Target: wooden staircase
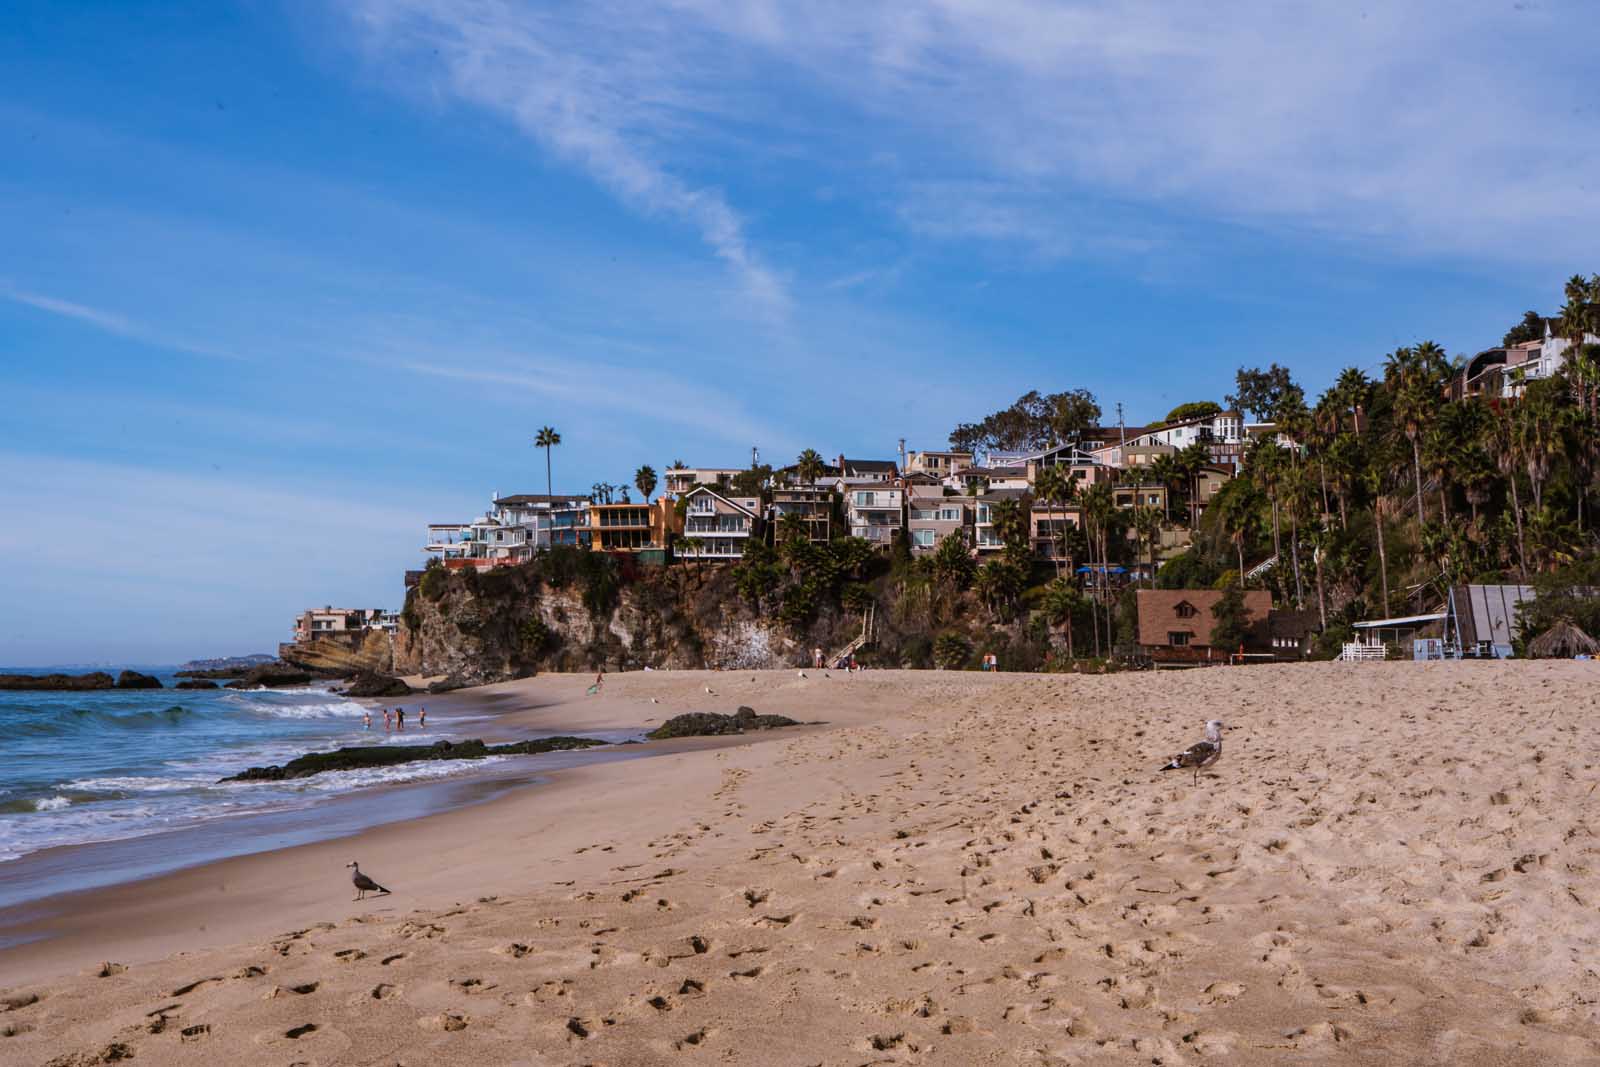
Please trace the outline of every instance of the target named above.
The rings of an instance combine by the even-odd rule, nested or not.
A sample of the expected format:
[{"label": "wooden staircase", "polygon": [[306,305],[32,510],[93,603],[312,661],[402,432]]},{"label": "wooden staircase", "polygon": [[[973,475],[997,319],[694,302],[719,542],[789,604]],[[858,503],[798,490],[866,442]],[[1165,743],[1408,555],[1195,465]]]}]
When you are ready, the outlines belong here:
[{"label": "wooden staircase", "polygon": [[875,603],[870,603],[863,613],[863,624],[861,634],[843,648],[829,656],[824,665],[832,668],[875,639]]}]

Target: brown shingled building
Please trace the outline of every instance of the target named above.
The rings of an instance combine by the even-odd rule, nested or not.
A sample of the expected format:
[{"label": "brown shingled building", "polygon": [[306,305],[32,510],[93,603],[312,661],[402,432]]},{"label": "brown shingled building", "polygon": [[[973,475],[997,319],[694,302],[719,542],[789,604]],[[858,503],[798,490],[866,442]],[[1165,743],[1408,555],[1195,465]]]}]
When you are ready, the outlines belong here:
[{"label": "brown shingled building", "polygon": [[[1205,650],[1197,657],[1192,653],[1176,653],[1180,658],[1205,658],[1211,654],[1212,609],[1224,595],[1221,591],[1200,589],[1168,590],[1142,590],[1137,590],[1138,640],[1141,647],[1155,658],[1178,649]],[[1245,590],[1243,596],[1246,615],[1251,624],[1251,638],[1246,644],[1254,647],[1267,645],[1267,621],[1272,608],[1271,593],[1264,590]],[[1214,653],[1218,658],[1239,650],[1234,649],[1215,649]]]}]

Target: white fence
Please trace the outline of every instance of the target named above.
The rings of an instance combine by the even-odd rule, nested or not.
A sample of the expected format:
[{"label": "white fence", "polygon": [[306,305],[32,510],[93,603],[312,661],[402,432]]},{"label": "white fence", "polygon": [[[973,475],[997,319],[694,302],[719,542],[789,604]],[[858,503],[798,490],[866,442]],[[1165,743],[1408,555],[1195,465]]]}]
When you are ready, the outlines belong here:
[{"label": "white fence", "polygon": [[1367,644],[1356,642],[1344,643],[1340,659],[1344,661],[1381,660],[1386,659],[1386,647],[1381,644]]}]

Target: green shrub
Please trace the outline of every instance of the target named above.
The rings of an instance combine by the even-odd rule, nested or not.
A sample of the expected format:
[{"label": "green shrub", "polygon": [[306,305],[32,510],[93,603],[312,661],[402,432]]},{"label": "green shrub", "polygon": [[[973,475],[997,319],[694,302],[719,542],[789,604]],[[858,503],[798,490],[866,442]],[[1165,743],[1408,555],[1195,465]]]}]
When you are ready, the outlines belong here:
[{"label": "green shrub", "polygon": [[947,631],[939,636],[933,646],[933,657],[939,667],[947,669],[958,669],[965,666],[972,652],[970,644],[957,633]]},{"label": "green shrub", "polygon": [[425,571],[419,583],[418,589],[422,595],[431,601],[437,602],[447,593],[449,585],[449,572],[441,566],[430,566]]}]

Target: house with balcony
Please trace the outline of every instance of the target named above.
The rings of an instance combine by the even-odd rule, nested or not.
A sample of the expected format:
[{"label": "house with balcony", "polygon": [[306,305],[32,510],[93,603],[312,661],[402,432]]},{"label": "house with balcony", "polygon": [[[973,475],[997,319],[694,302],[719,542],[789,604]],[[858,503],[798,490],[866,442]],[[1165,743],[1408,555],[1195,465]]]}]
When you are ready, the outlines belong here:
[{"label": "house with balcony", "polygon": [[374,630],[392,632],[398,627],[398,615],[383,609],[340,609],[327,606],[321,608],[307,610],[296,617],[293,630],[295,643],[300,644],[332,635],[361,633]]},{"label": "house with balcony", "polygon": [[[1523,343],[1506,349],[1507,354],[1500,380],[1500,395],[1505,398],[1513,398],[1521,395],[1528,382],[1553,377],[1563,368],[1572,345],[1570,339],[1555,332],[1560,328],[1560,319],[1546,318],[1544,324],[1544,337],[1539,341]],[[1584,345],[1600,345],[1600,336],[1586,332],[1583,339]]]},{"label": "house with balcony", "polygon": [[840,478],[840,489],[844,499],[846,521],[851,536],[863,538],[875,544],[887,547],[904,527],[905,490],[895,483],[869,477],[865,478]]},{"label": "house with balcony", "polygon": [[675,529],[676,512],[672,502],[664,498],[653,503],[589,504],[589,520],[592,548],[599,551],[626,553],[653,551],[664,554],[668,535]]},{"label": "house with balcony", "polygon": [[680,496],[688,492],[697,485],[718,486],[726,486],[735,477],[743,472],[748,468],[704,468],[685,466],[683,467],[670,467],[664,471],[664,487],[666,492],[675,496]]},{"label": "house with balcony", "polygon": [[937,481],[941,481],[950,475],[961,470],[975,465],[973,453],[962,451],[913,451],[907,454],[904,472],[909,475],[914,473],[930,475]]},{"label": "house with balcony", "polygon": [[942,484],[950,490],[957,492],[982,494],[991,490],[1024,490],[1030,487],[1029,469],[1023,465],[973,466],[960,469],[946,476]]},{"label": "house with balcony", "polygon": [[823,484],[811,485],[789,484],[776,484],[770,491],[770,502],[767,507],[768,524],[775,537],[780,535],[785,516],[796,515],[805,525],[808,538],[812,543],[825,544],[832,540],[833,531],[835,491],[831,486]]},{"label": "house with balcony", "polygon": [[[1026,456],[1022,462],[1026,470],[1026,480],[1029,485],[1034,485],[1041,470],[1048,468],[1060,468],[1074,481],[1080,491],[1099,482],[1112,480],[1116,475],[1116,468],[1093,454],[1070,444],[1063,444]],[[1011,488],[997,485],[996,488]]]},{"label": "house with balcony", "polygon": [[588,543],[589,497],[574,494],[553,495],[516,494],[495,498],[491,514],[505,527],[523,527],[527,532],[528,543],[535,552],[556,545],[579,546]]},{"label": "house with balcony", "polygon": [[914,485],[907,488],[907,531],[911,552],[915,555],[930,555],[947,536],[959,534],[970,539],[973,509],[968,499],[949,493],[940,485]]},{"label": "house with balcony", "polygon": [[1033,552],[1040,559],[1055,562],[1071,562],[1073,555],[1069,548],[1072,542],[1071,531],[1082,527],[1082,509],[1077,503],[1055,504],[1034,500],[1030,506],[1028,515],[1030,544]]},{"label": "house with balcony", "polygon": [[427,539],[423,551],[438,558],[449,569],[473,568],[482,569],[525,562],[533,556],[528,527],[503,524],[492,515],[485,515],[466,523],[438,523],[427,526]]},{"label": "house with balcony", "polygon": [[685,498],[682,535],[694,543],[687,545],[681,542],[674,553],[682,558],[711,561],[736,561],[742,558],[750,538],[759,534],[760,501],[752,497],[729,497],[704,486],[689,491]]},{"label": "house with balcony", "polygon": [[1029,495],[1026,490],[1014,489],[996,489],[971,499],[973,511],[973,550],[980,556],[996,553],[1004,549],[1005,544],[996,525],[997,505],[1004,501],[1016,503],[1023,519],[1027,522],[1029,515]]}]

